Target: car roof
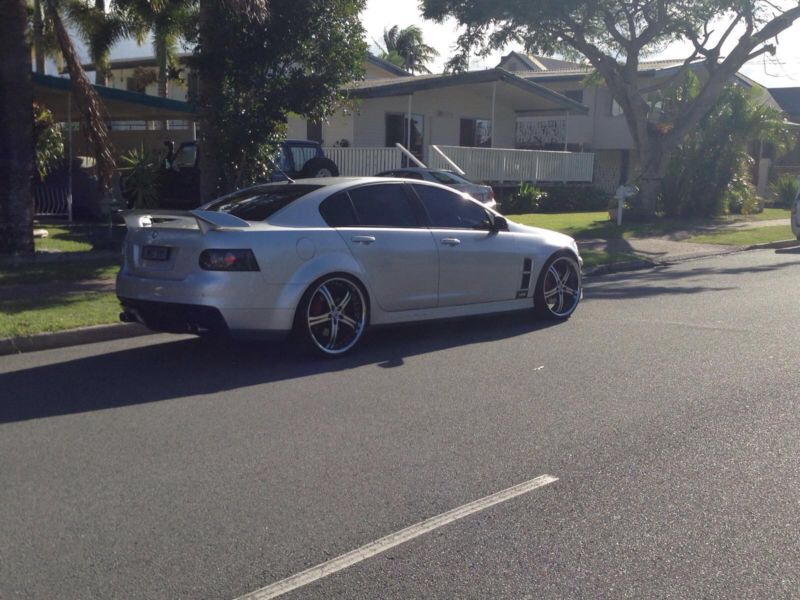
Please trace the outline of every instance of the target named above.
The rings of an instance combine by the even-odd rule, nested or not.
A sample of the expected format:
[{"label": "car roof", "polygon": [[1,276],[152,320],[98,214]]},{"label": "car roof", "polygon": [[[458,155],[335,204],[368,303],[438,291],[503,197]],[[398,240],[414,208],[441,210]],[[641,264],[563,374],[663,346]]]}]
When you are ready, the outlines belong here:
[{"label": "car roof", "polygon": [[422,173],[429,172],[442,172],[450,174],[458,174],[454,171],[445,169],[441,169],[417,167],[400,167],[402,168],[391,169],[384,171],[384,173],[399,172],[417,172]]}]

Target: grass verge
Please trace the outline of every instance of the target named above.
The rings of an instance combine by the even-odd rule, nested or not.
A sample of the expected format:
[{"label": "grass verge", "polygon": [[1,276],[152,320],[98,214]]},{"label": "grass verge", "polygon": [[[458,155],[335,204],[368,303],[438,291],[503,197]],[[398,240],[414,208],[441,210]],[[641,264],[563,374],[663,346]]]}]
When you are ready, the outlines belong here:
[{"label": "grass verge", "polygon": [[781,219],[789,219],[791,212],[787,209],[767,208],[762,214],[751,216],[736,216],[713,219],[689,218],[670,219],[662,218],[646,223],[623,223],[622,227],[609,220],[607,212],[563,213],[548,214],[540,213],[532,213],[517,215],[508,215],[511,220],[519,223],[558,231],[579,239],[621,239],[635,237],[661,236],[680,231],[689,230],[735,222]]},{"label": "grass verge", "polygon": [[65,262],[52,262],[28,263],[13,267],[6,267],[0,268],[0,285],[23,284],[30,284],[47,282],[95,279],[111,279],[115,277],[119,269],[119,259],[105,259]]},{"label": "grass verge", "polygon": [[111,292],[71,293],[55,297],[28,298],[0,301],[0,338],[24,336],[94,325],[114,323],[118,322],[119,304],[115,294]]},{"label": "grass verge", "polygon": [[770,226],[751,229],[746,229],[728,232],[724,231],[694,236],[686,240],[688,242],[727,245],[744,246],[755,244],[774,242],[791,239],[795,237],[789,225],[782,225],[778,226]]}]

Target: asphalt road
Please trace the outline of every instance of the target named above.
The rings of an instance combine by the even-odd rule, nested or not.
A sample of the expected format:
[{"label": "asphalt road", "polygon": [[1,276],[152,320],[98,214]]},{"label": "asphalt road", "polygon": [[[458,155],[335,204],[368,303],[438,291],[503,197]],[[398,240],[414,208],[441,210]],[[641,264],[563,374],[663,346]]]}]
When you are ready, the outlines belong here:
[{"label": "asphalt road", "polygon": [[548,327],[519,315],[408,327],[373,334],[359,353],[336,361],[309,362],[284,346],[216,347],[192,338],[159,336],[0,358],[0,598],[235,598],[435,515],[546,473],[558,481],[440,528],[288,594],[283,598],[800,598],[800,252],[752,251],[687,263],[660,270],[596,278],[587,283],[584,302],[569,322]]}]

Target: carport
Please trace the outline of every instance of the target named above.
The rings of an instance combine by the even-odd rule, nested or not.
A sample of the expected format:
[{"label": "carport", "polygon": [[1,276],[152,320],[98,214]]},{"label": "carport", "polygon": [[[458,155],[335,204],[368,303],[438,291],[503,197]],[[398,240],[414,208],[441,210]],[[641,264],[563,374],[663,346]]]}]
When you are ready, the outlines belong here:
[{"label": "carport", "polygon": [[[193,106],[186,102],[98,85],[92,85],[101,100],[107,122],[128,121],[154,121],[183,120],[191,122],[191,126],[180,141],[195,138],[195,123],[197,114]],[[69,78],[33,73],[34,99],[53,112],[56,121],[67,124],[67,153],[70,166],[74,155],[73,132],[73,122],[81,119],[77,103],[73,101],[72,82]],[[112,127],[109,132],[112,142],[118,147],[159,146],[167,135],[175,136],[176,130],[169,134],[163,130],[141,131],[115,131]],[[48,191],[46,204],[37,194],[37,215],[66,216],[72,220],[72,185],[70,168],[67,189],[61,194]]]}]

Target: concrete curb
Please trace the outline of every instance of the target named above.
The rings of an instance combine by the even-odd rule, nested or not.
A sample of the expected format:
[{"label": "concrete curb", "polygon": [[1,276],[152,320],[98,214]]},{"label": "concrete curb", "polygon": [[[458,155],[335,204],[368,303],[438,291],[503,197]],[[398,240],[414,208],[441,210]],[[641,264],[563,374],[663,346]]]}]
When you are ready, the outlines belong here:
[{"label": "concrete curb", "polygon": [[46,333],[20,337],[0,339],[0,356],[59,348],[70,346],[87,344],[148,335],[154,333],[141,325],[135,324],[119,323],[121,324],[102,325],[56,332]]}]

